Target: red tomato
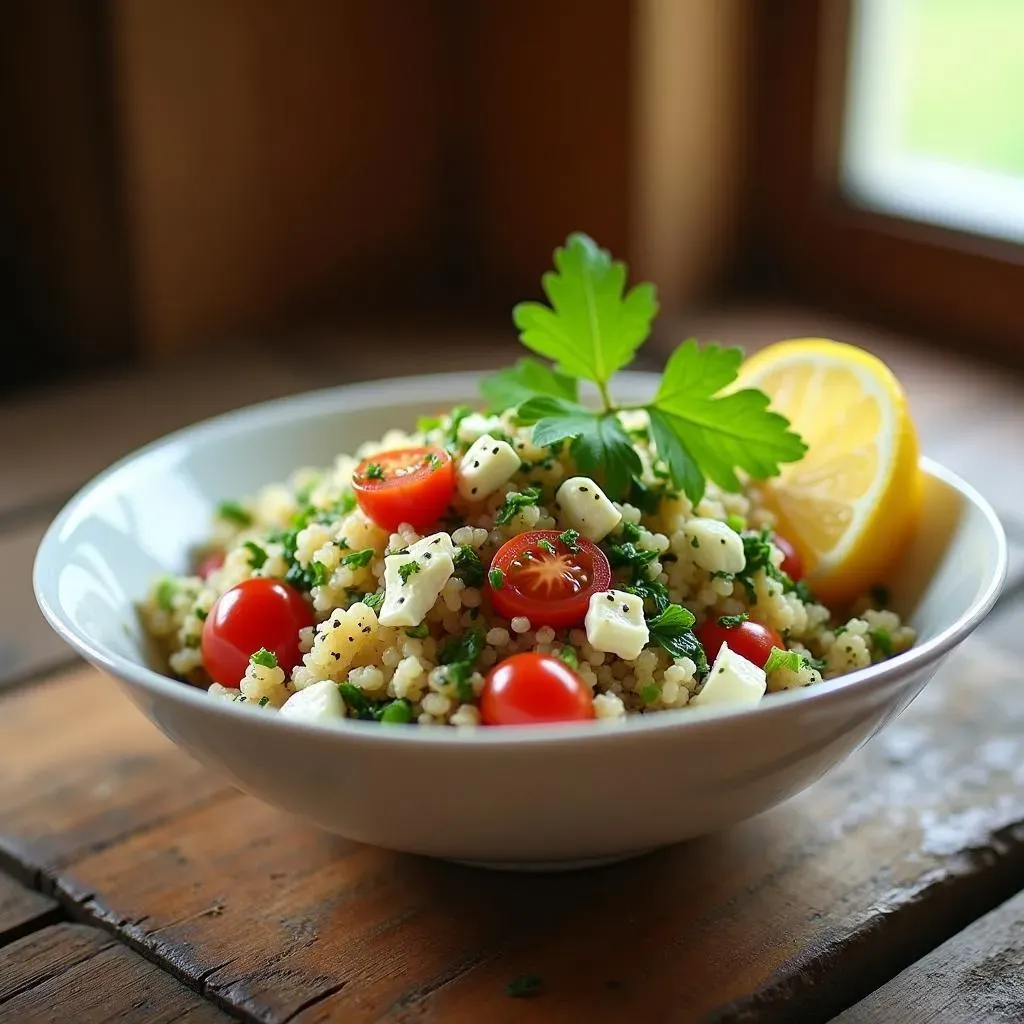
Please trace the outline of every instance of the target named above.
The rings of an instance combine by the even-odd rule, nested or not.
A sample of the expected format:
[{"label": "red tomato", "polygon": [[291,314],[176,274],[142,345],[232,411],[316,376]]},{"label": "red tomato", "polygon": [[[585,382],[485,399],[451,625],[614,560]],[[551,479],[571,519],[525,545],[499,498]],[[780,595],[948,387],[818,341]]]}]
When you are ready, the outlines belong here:
[{"label": "red tomato", "polygon": [[422,532],[437,521],[447,508],[455,488],[454,464],[449,453],[440,448],[423,447],[382,452],[363,460],[353,474],[352,485],[358,504],[369,518],[383,528],[393,532],[403,522],[409,523],[417,532]]},{"label": "red tomato", "polygon": [[480,709],[483,722],[488,725],[520,725],[543,724],[590,719],[594,717],[593,699],[588,686],[573,670],[558,658],[534,653],[515,654],[496,665],[488,674],[480,696]]},{"label": "red tomato", "polygon": [[207,579],[211,574],[223,565],[225,558],[224,552],[212,552],[201,560],[196,570],[196,574],[203,580]]},{"label": "red tomato", "polygon": [[268,578],[254,578],[242,582],[225,592],[213,605],[204,624],[201,643],[201,651],[205,668],[213,680],[225,686],[236,687],[244,675],[250,656],[263,647],[276,655],[280,667],[287,673],[300,662],[299,629],[316,624],[312,608],[301,593],[286,583]]},{"label": "red tomato", "polygon": [[785,538],[778,534],[774,534],[773,543],[783,552],[784,558],[780,569],[785,573],[795,582],[799,581],[804,574],[802,558],[793,545]]},{"label": "red tomato", "polygon": [[508,618],[526,616],[534,627],[570,628],[584,623],[591,595],[609,588],[612,576],[607,556],[596,545],[584,538],[579,538],[573,552],[562,542],[558,531],[542,530],[520,534],[503,545],[492,560],[491,571],[501,570],[502,582],[499,588],[490,587],[491,602],[498,613]]},{"label": "red tomato", "polygon": [[773,646],[785,650],[784,642],[775,630],[754,621],[745,621],[733,627],[722,626],[715,618],[696,628],[695,632],[703,647],[709,664],[713,663],[718,654],[723,643],[728,643],[730,650],[763,668],[769,657]]}]

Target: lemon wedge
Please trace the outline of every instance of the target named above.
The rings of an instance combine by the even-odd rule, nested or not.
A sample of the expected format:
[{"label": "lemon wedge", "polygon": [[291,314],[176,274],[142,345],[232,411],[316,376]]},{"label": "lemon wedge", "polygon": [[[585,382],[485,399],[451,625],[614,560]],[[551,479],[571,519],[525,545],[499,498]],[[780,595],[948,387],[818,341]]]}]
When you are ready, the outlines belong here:
[{"label": "lemon wedge", "polygon": [[849,600],[885,578],[913,529],[920,510],[922,495],[918,440],[905,393],[891,370],[878,358],[854,346],[825,339],[794,339],[773,344],[751,356],[742,366],[737,385],[761,389],[769,396],[773,408],[787,417],[809,447],[802,461],[784,466],[781,475],[763,484],[766,505],[778,516],[778,531],[793,543],[804,560],[805,577],[818,598],[828,603]]}]

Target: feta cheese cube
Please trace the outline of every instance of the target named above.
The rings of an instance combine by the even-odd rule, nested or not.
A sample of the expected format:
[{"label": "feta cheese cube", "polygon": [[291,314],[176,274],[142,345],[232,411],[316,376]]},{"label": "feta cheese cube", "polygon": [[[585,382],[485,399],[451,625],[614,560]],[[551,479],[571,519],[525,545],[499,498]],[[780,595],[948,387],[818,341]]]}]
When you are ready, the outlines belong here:
[{"label": "feta cheese cube", "polygon": [[392,627],[402,626],[411,627],[419,625],[433,606],[445,584],[454,572],[454,547],[449,533],[440,532],[417,541],[405,553],[389,555],[385,557],[385,594],[379,620],[382,625]]},{"label": "feta cheese cube", "polygon": [[479,501],[489,496],[509,480],[520,467],[522,461],[508,442],[495,439],[489,434],[485,433],[474,442],[461,460],[456,472],[456,485],[461,496],[470,501]]},{"label": "feta cheese cube", "polygon": [[574,477],[567,480],[559,487],[556,496],[559,523],[565,527],[576,529],[580,534],[597,543],[616,528],[622,519],[622,515],[593,480],[585,477]]},{"label": "feta cheese cube", "polygon": [[283,705],[279,711],[282,716],[298,720],[323,722],[337,720],[345,716],[346,709],[337,684],[332,680],[322,680],[294,693]]},{"label": "feta cheese cube", "polygon": [[643,600],[637,595],[615,590],[610,590],[592,594],[585,620],[585,627],[588,641],[595,650],[614,654],[626,660],[635,660],[649,641],[649,631],[644,615]]},{"label": "feta cheese cube", "polygon": [[482,435],[491,431],[502,429],[503,424],[500,417],[473,412],[461,420],[457,429],[458,440],[468,444],[475,441]]},{"label": "feta cheese cube", "polygon": [[692,549],[692,558],[699,567],[709,572],[737,573],[745,568],[745,555],[741,537],[724,522],[715,519],[698,517],[688,520],[683,527],[683,533]]},{"label": "feta cheese cube", "polygon": [[695,706],[753,706],[760,702],[765,692],[767,683],[765,671],[730,649],[727,644],[723,643],[701,691],[689,703]]}]

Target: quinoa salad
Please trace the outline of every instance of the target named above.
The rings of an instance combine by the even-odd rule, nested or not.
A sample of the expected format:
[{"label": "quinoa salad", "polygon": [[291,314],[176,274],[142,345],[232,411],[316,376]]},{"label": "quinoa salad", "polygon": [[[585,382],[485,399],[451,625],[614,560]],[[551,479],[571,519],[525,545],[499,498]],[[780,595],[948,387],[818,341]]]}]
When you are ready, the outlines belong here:
[{"label": "quinoa salad", "polygon": [[[830,608],[819,602],[803,569],[800,538],[782,536],[764,488],[782,463],[799,461],[805,446],[760,392],[727,391],[742,357],[738,351],[686,342],[670,356],[658,395],[645,406],[613,406],[608,380],[632,358],[657,310],[650,285],[624,291],[624,269],[584,236],[574,235],[556,254],[556,272],[544,278],[550,304],[522,303],[513,315],[525,345],[550,362],[528,358],[483,380],[481,400],[398,428],[323,467],[305,467],[251,495],[224,496],[206,542],[184,574],[157,579],[140,605],[141,620],[174,676],[245,708],[304,720],[365,719],[381,723],[467,727],[604,719],[704,706],[751,706],[779,691],[810,686],[893,656],[913,645],[914,634],[887,605],[880,587]],[[595,310],[610,325],[597,348],[572,300],[585,292],[597,296]],[[751,441],[727,446],[708,433],[734,434],[747,422]],[[578,381],[596,385],[601,405],[579,400]]]}]

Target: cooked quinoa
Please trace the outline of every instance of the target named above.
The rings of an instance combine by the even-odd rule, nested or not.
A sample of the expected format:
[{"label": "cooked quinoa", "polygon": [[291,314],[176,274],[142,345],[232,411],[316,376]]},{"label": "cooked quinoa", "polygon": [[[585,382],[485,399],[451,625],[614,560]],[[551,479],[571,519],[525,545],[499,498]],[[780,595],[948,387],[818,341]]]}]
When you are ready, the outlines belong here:
[{"label": "cooked quinoa", "polygon": [[[486,416],[463,409],[422,424],[412,434],[396,430],[323,468],[302,468],[288,480],[219,507],[208,544],[196,557],[193,573],[158,580],[140,607],[145,628],[158,641],[173,675],[209,690],[210,695],[269,712],[296,713],[315,704],[317,717],[358,717],[472,728],[480,723],[479,697],[490,668],[522,651],[556,656],[573,668],[592,693],[595,716],[606,719],[685,708],[705,686],[710,668],[689,633],[692,657],[649,632],[647,642],[629,658],[597,647],[587,625],[558,630],[495,612],[488,595],[493,557],[510,539],[530,530],[565,530],[579,523],[556,498],[564,481],[583,477],[602,496],[601,487],[576,465],[567,441],[543,447],[533,443],[533,427],[519,425],[514,411]],[[772,541],[773,519],[754,486],[729,494],[709,482],[696,508],[672,483],[652,443],[645,411],[618,412],[643,466],[628,500],[608,502],[614,527],[597,542],[613,564],[609,593],[633,595],[649,621],[666,603],[683,607],[695,617],[694,629],[712,619],[747,616],[776,631],[792,656],[767,671],[767,693],[811,685],[893,656],[912,645],[915,632],[868,594],[841,614],[826,607],[781,571],[784,554]],[[470,447],[481,439],[510,446],[516,457],[506,481],[478,501],[470,484],[456,489],[442,518],[421,536],[406,524],[389,533],[368,517],[353,497],[352,477],[359,462],[385,451],[425,446],[450,451],[458,472]],[[239,679],[212,683],[200,652],[204,622],[220,595],[246,579],[261,577],[286,580],[309,600],[317,624],[300,631],[301,660],[289,673],[257,651]],[[428,536],[453,553],[451,573],[416,625],[387,625],[386,568],[408,580],[411,547]],[[197,567],[212,554],[224,562],[201,577]],[[452,658],[461,643],[467,657]]]}]

